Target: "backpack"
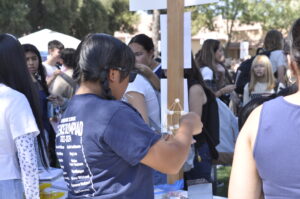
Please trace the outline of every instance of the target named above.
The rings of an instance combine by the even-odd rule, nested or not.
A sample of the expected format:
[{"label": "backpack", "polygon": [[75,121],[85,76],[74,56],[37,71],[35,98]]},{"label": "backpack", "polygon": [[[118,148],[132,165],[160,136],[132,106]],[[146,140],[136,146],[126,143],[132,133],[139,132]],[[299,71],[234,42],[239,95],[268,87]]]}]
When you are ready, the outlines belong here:
[{"label": "backpack", "polygon": [[[235,88],[236,93],[243,95],[244,88],[246,84],[250,82],[250,76],[251,66],[253,61],[257,55],[256,55],[252,57],[251,58],[246,60],[241,63],[237,70],[236,75],[236,80],[235,82],[236,86],[236,90]],[[258,54],[259,55],[265,55],[269,57],[272,51],[267,51],[263,52]]]}]

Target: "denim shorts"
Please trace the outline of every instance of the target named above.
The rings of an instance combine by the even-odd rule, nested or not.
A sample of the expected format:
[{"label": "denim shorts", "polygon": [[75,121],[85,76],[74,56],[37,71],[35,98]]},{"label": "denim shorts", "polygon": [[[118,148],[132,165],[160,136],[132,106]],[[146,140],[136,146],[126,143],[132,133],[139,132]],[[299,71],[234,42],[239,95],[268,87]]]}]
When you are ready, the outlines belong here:
[{"label": "denim shorts", "polygon": [[13,179],[11,180],[0,180],[0,199],[23,199],[24,197],[23,191],[23,187],[22,183],[20,179]]}]

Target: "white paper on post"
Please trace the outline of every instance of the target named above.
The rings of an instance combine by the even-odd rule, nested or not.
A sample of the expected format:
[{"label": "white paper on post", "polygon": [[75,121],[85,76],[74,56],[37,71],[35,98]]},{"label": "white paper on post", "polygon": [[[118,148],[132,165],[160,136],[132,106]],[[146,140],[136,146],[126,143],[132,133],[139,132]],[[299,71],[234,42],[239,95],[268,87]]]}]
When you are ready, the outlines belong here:
[{"label": "white paper on post", "polygon": [[[129,4],[130,8],[130,11],[145,10],[163,9],[167,9],[167,0],[130,0]],[[211,3],[215,3],[219,1],[220,0],[185,0],[185,6],[193,6],[198,5]]]},{"label": "white paper on post", "polygon": [[[184,13],[184,68],[191,68],[191,55],[192,51],[191,46],[191,12],[188,12]],[[168,63],[168,46],[167,42],[168,38],[167,33],[168,35],[167,20],[167,15],[162,15],[160,16],[161,34],[161,55],[162,65],[162,69],[167,69]]]},{"label": "white paper on post", "polygon": [[249,57],[249,42],[245,41],[244,41],[240,43],[240,59],[245,59],[248,55]]},{"label": "white paper on post", "polygon": [[[168,132],[167,123],[168,119],[167,121],[168,105],[168,88],[167,79],[162,79],[160,80],[161,90],[161,132]],[[184,88],[183,86],[184,92],[184,98],[183,111],[187,112],[185,113],[189,112],[188,101],[188,90],[187,79],[184,79],[183,84],[184,82]]]}]

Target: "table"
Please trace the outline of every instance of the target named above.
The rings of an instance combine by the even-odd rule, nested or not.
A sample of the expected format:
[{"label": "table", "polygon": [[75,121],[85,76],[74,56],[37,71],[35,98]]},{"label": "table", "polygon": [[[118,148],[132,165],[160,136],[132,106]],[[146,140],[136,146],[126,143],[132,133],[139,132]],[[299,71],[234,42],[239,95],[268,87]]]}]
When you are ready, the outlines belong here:
[{"label": "table", "polygon": [[[53,168],[49,168],[49,170],[47,171],[43,170],[39,172],[40,182],[41,183],[51,183],[51,187],[45,189],[45,192],[48,193],[59,192],[63,192],[65,196],[63,196],[58,199],[65,199],[67,198],[68,190],[66,183],[64,180],[62,173],[63,173],[62,169]],[[186,198],[188,198],[188,192],[183,190],[179,190],[166,192],[166,191],[156,188],[154,191],[155,195],[154,199],[164,199],[167,193],[168,194],[173,194],[182,196]],[[211,196],[211,195],[207,197],[208,194],[206,192],[208,188],[204,185],[201,189],[201,199],[209,198],[210,199],[226,199],[228,198],[217,196]],[[179,199],[179,197],[172,197],[169,199]]]}]

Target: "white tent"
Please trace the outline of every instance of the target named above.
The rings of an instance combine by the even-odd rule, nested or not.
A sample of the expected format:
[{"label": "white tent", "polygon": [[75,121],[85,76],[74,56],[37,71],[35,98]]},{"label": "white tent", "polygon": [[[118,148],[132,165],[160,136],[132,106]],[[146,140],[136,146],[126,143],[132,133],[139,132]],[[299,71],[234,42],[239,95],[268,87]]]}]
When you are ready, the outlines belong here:
[{"label": "white tent", "polygon": [[28,35],[19,38],[19,40],[21,44],[25,44],[27,43],[35,45],[41,53],[43,57],[47,55],[48,49],[48,42],[52,40],[57,40],[63,43],[66,49],[67,48],[72,48],[76,49],[78,45],[80,42],[80,40],[74,37],[47,29],[43,29],[43,30],[38,31]]}]

